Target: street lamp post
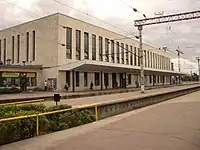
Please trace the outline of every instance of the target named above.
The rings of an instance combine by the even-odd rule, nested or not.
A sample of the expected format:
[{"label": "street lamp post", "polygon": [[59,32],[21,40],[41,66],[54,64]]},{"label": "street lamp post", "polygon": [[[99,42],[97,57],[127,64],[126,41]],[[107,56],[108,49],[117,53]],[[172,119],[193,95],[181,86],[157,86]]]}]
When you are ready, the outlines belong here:
[{"label": "street lamp post", "polygon": [[140,81],[141,79],[140,83],[141,81],[141,93],[144,93],[144,70],[143,59],[143,55],[142,40],[142,31],[143,27],[142,26],[138,26],[139,33],[139,37],[140,49],[140,53],[139,57],[140,61],[140,72],[141,76]]}]

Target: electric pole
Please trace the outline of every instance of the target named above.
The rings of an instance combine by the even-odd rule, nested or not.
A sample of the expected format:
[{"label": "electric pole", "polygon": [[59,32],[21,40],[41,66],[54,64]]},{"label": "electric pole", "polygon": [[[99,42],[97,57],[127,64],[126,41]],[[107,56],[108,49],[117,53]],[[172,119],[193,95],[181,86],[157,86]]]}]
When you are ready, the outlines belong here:
[{"label": "electric pole", "polygon": [[198,57],[196,58],[198,62],[198,66],[199,76],[199,84],[200,82],[200,57]]},{"label": "electric pole", "polygon": [[140,69],[141,67],[140,71],[141,75],[140,79],[141,85],[141,93],[144,93],[144,67],[143,63],[144,65],[143,60],[144,62],[143,58],[143,54],[142,41],[142,31],[143,27],[142,26],[138,26],[139,33],[140,45],[140,53],[139,57],[140,61]]},{"label": "electric pole", "polygon": [[177,50],[176,50],[178,54],[178,71],[181,72],[180,57],[180,54],[183,54],[183,52],[179,50],[179,46]]},{"label": "electric pole", "polygon": [[[134,26],[137,27],[138,27],[140,40],[140,49],[141,71],[141,92],[144,93],[144,75],[143,58],[142,40],[142,32],[143,26],[158,24],[160,24],[172,22],[188,20],[192,19],[196,19],[200,18],[200,10],[196,11],[182,13],[169,15],[163,16],[164,15],[160,16],[151,18],[146,18],[146,17],[144,13],[143,15],[145,18],[146,19],[135,20],[134,22]],[[133,8],[132,9],[136,12],[138,12],[137,9]],[[180,53],[179,54],[180,56]]]},{"label": "electric pole", "polygon": [[[177,51],[176,49],[178,56],[178,71],[181,72],[181,68],[180,59],[180,54],[182,54],[184,53],[179,50],[179,45]],[[179,76],[179,85],[181,82],[181,78],[179,74],[178,78]]]}]

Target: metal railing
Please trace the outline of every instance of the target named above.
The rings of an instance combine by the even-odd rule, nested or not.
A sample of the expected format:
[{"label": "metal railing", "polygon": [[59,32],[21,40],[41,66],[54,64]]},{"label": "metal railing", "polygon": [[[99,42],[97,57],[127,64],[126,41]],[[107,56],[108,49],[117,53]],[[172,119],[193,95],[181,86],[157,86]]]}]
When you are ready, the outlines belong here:
[{"label": "metal railing", "polygon": [[10,118],[0,119],[0,123],[1,123],[17,120],[21,119],[34,118],[35,116],[36,120],[36,136],[40,135],[39,134],[39,116],[43,116],[52,114],[56,114],[58,113],[70,111],[84,109],[90,108],[94,108],[95,110],[95,120],[96,122],[99,118],[98,115],[99,117],[98,112],[98,103],[93,103],[95,104],[85,105],[79,106],[66,109],[63,109],[55,111],[40,113],[31,115],[23,116],[14,117]]}]

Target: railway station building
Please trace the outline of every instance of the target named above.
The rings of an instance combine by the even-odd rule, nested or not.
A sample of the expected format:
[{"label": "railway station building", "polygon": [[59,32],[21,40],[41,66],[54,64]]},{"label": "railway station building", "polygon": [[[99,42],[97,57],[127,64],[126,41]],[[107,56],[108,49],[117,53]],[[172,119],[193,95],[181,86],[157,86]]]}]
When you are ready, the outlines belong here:
[{"label": "railway station building", "polygon": [[[66,83],[69,85],[69,91],[79,91],[90,90],[90,84],[92,81],[94,90],[102,90],[104,89],[136,87],[138,82],[140,85],[140,64],[139,43],[137,39],[132,39],[111,31],[59,13],[57,13],[31,21],[9,28],[0,31],[0,87],[8,86],[9,87],[14,85],[20,87],[23,76],[26,80],[27,88],[43,88],[45,79],[49,83],[53,90],[58,91],[63,91]],[[170,56],[166,51],[159,50],[149,45],[144,43],[143,46],[145,82],[145,86],[152,86],[163,85],[172,83],[173,77],[181,76],[181,73],[174,71]]]}]

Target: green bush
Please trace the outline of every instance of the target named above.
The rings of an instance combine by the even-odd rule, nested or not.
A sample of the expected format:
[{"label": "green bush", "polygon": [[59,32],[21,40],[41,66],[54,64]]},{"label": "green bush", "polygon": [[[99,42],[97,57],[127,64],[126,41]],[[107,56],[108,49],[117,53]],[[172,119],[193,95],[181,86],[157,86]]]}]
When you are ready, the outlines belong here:
[{"label": "green bush", "polygon": [[[39,130],[40,134],[44,134],[53,132],[63,130],[81,125],[88,123],[89,123],[95,120],[93,113],[87,110],[73,110],[75,111],[70,111],[53,114],[43,116],[39,116]],[[36,136],[36,117],[32,117],[32,118],[21,119],[7,122],[0,123],[0,145],[1,145],[21,140],[29,138]],[[32,104],[26,104],[28,105],[12,106],[0,106],[0,112],[1,118],[7,118],[17,116],[21,116],[35,114],[48,111],[52,111],[71,108],[71,106],[67,105],[62,105],[47,107],[41,104],[40,105]]]},{"label": "green bush", "polygon": [[72,106],[65,104],[60,104],[62,105],[57,105],[48,107],[44,110],[47,112],[59,110],[72,108],[70,107]]},{"label": "green bush", "polygon": [[17,93],[21,93],[22,91],[20,89],[16,88],[0,88],[0,94],[6,94]]},{"label": "green bush", "polygon": [[43,104],[24,104],[26,105],[22,105],[18,106],[18,109],[21,110],[30,111],[34,110],[40,112],[45,112],[46,106]]}]

